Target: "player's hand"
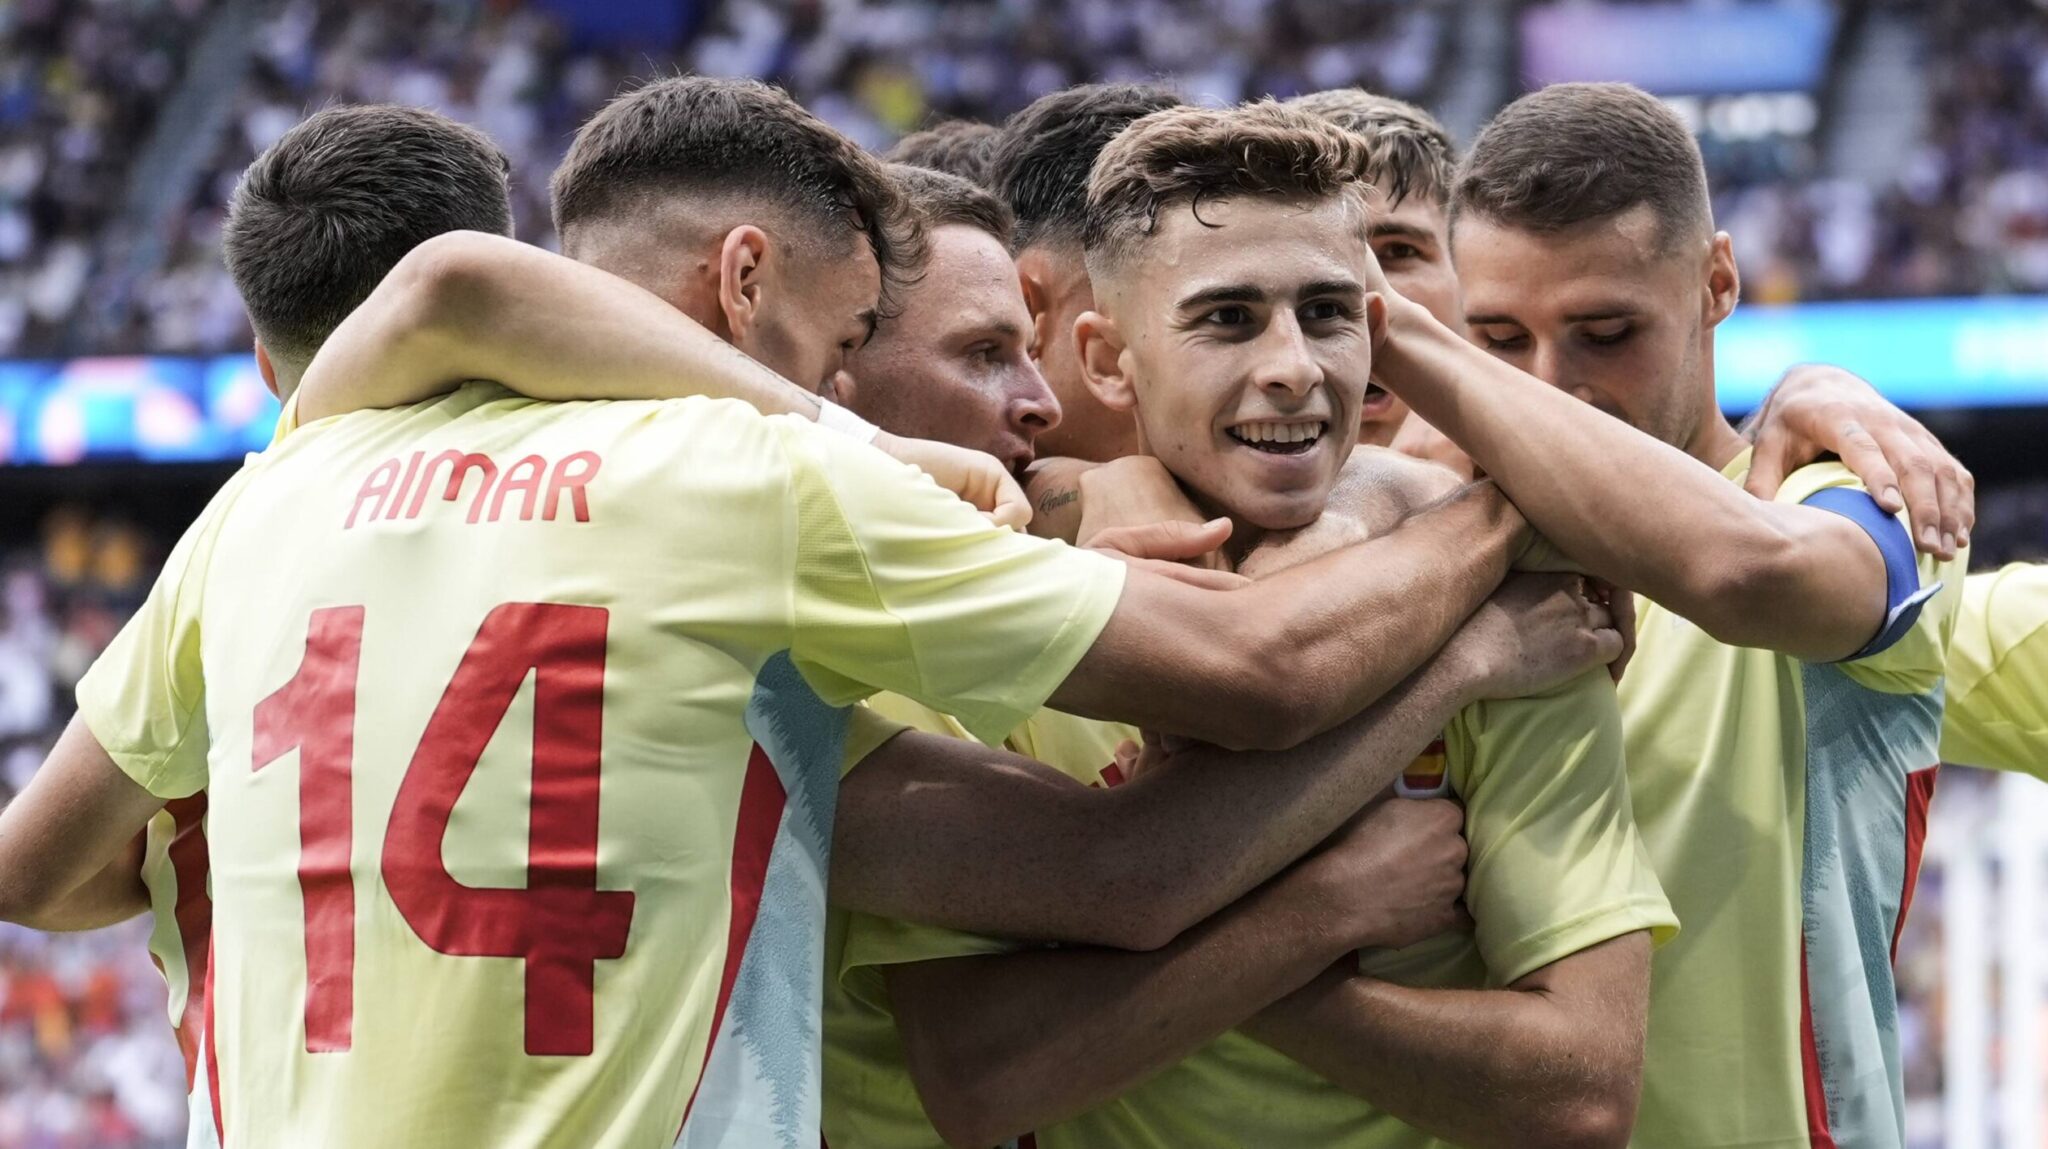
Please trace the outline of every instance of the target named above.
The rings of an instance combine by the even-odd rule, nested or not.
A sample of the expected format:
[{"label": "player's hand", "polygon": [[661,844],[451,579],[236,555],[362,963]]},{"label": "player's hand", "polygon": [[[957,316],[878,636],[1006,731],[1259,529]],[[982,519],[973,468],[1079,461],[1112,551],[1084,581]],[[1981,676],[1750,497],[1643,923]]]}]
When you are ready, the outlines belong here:
[{"label": "player's hand", "polygon": [[1462,902],[1468,846],[1462,834],[1463,810],[1448,800],[1388,799],[1372,803],[1299,866],[1299,877],[1312,884],[1319,900],[1330,906],[1328,919],[1347,931],[1352,948],[1400,948],[1472,924]]},{"label": "player's hand", "polygon": [[1029,524],[1032,512],[1021,487],[999,460],[982,452],[934,441],[897,436],[884,431],[878,434],[872,445],[902,462],[918,467],[942,486],[980,510],[999,526],[1020,530]]},{"label": "player's hand", "polygon": [[1891,404],[1859,377],[1834,366],[1810,364],[1791,368],[1767,398],[1755,421],[1753,463],[1744,487],[1756,497],[1771,499],[1787,475],[1825,453],[1837,454],[1887,512],[1908,511],[1918,549],[1946,560],[1954,557],[1958,545],[1966,546],[1974,523],[1974,478],[1923,425]]},{"label": "player's hand", "polygon": [[1087,547],[1119,559],[1132,566],[1205,589],[1234,590],[1249,585],[1250,580],[1232,572],[1185,565],[1187,561],[1216,551],[1229,537],[1233,526],[1226,517],[1204,523],[1158,522],[1143,526],[1111,528],[1097,533]]},{"label": "player's hand", "polygon": [[[1077,541],[1085,547],[1104,531],[1166,523],[1204,524],[1206,517],[1197,509],[1171,473],[1158,459],[1148,456],[1128,456],[1092,468],[1078,477],[1081,511]],[[1228,563],[1215,549],[1180,560],[1213,570],[1228,570]]]},{"label": "player's hand", "polygon": [[1611,609],[1590,592],[1583,575],[1515,573],[1466,622],[1443,650],[1463,667],[1468,695],[1475,699],[1503,699],[1535,696],[1596,666],[1610,665],[1622,656],[1626,645]]},{"label": "player's hand", "polygon": [[1113,759],[1125,784],[1135,780],[1138,776],[1156,771],[1168,761],[1169,753],[1161,737],[1148,729],[1141,732],[1141,740],[1127,739],[1121,742],[1113,753]]}]

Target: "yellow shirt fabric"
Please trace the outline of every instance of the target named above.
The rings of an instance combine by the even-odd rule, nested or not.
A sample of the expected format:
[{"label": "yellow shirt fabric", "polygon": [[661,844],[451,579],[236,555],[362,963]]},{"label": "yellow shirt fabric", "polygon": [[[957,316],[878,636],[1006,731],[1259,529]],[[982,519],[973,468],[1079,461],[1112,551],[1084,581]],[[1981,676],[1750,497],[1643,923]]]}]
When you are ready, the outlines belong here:
[{"label": "yellow shirt fabric", "polygon": [[703,1145],[812,1147],[818,1135],[818,991],[823,979],[823,866],[839,772],[900,728],[850,703],[881,687],[943,705],[981,732],[1009,730],[1035,711],[1092,643],[1121,593],[1120,563],[997,529],[914,470],[838,435],[728,401],[540,404],[479,384],[412,408],[357,413],[303,427],[231,480],[178,547],[148,602],[79,687],[81,714],[118,765],[167,799],[206,789],[214,884],[212,1015],[226,1146],[432,1144],[576,1147]]},{"label": "yellow shirt fabric", "polygon": [[2048,781],[2048,565],[2015,562],[1995,571],[1966,577],[1947,671],[1947,700],[1940,755],[1945,762],[2023,773]]},{"label": "yellow shirt fabric", "polygon": [[[1655,958],[1645,1086],[1634,1141],[1641,1146],[1782,1149],[1809,1146],[1807,1085],[1825,1099],[1836,1143],[1860,1148],[1899,1144],[1903,1118],[1889,952],[1912,875],[1912,826],[1924,822],[1941,712],[1940,686],[1961,587],[1957,567],[1920,556],[1921,585],[1947,580],[1907,634],[1888,650],[1855,662],[1813,666],[1775,652],[1726,646],[1654,602],[1638,601],[1638,650],[1620,688],[1636,822],[1685,932]],[[1798,503],[1823,488],[1856,485],[1846,468],[1824,463],[1788,476],[1776,501]],[[1746,451],[1723,471],[1736,484],[1748,474]]]},{"label": "yellow shirt fabric", "polygon": [[[1443,751],[1454,792],[1465,805],[1470,855],[1467,901],[1478,924],[1476,933],[1444,936],[1408,949],[1362,954],[1361,971],[1415,986],[1500,987],[1589,946],[1642,929],[1662,942],[1677,926],[1632,824],[1622,757],[1623,734],[1614,690],[1604,670],[1585,675],[1542,697],[1479,704],[1464,711],[1446,731]],[[1233,1031],[1109,1104],[1075,1119],[1035,1131],[1039,1148],[1236,1149],[1246,1146],[1335,1146],[1353,1149],[1420,1149],[1441,1144],[1267,1048]],[[841,963],[841,982],[855,998],[868,999],[879,981],[877,966],[1011,949],[990,939],[856,918]],[[882,1136],[832,1143],[835,1149],[932,1149],[941,1143],[928,1127],[896,1122]],[[870,1075],[894,1074],[910,1090],[898,1045],[895,1065],[870,1067]],[[888,1052],[877,1042],[862,1049],[869,1057]],[[832,1095],[831,1104],[866,1101]]]}]

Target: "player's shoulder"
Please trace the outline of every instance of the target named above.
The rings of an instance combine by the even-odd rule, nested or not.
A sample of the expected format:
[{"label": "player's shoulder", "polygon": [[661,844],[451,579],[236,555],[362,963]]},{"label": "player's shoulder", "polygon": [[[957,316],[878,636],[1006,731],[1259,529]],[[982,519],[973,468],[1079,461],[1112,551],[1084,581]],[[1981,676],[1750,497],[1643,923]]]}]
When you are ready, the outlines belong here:
[{"label": "player's shoulder", "polygon": [[[1835,460],[1825,460],[1808,464],[1793,471],[1784,478],[1774,496],[1774,501],[1782,503],[1804,503],[1823,490],[1839,488],[1861,491],[1865,489],[1860,479],[1844,464]],[[1737,482],[1746,479],[1749,469],[1746,461],[1736,476]]]}]

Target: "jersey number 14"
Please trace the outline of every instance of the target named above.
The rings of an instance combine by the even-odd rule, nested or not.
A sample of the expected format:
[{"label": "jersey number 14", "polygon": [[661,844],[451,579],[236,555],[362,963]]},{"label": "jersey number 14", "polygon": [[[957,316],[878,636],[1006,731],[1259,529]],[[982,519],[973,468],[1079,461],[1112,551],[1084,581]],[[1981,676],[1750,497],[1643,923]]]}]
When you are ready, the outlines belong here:
[{"label": "jersey number 14", "polygon": [[[525,1049],[530,1055],[589,1055],[593,1048],[595,962],[624,954],[635,895],[597,889],[597,838],[607,611],[591,606],[508,602],[490,611],[442,694],[401,781],[384,838],[380,867],[384,885],[405,921],[424,944],[441,954],[523,959]],[[299,750],[299,880],[304,905],[307,982],[304,1020],[308,1053],[346,1051],[351,1047],[354,1006],[355,908],[352,791],[356,690],[365,614],[361,605],[314,610],[301,663],[292,679],[257,705],[254,718],[253,769],[260,770],[292,750]],[[478,888],[452,878],[441,855],[453,810],[494,733],[530,673],[535,679],[527,877],[524,888]]]}]

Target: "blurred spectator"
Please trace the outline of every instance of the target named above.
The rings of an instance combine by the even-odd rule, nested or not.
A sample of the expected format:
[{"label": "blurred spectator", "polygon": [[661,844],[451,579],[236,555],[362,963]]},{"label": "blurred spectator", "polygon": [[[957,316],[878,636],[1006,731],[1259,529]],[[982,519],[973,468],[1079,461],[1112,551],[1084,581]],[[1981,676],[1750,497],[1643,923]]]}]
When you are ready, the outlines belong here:
[{"label": "blurred spectator", "polygon": [[0,7],[0,354],[44,353],[67,348],[67,334],[97,271],[109,256],[108,225],[115,220],[127,185],[127,167],[154,125],[155,113],[180,77],[187,49],[212,6],[212,0],[15,0]]}]

